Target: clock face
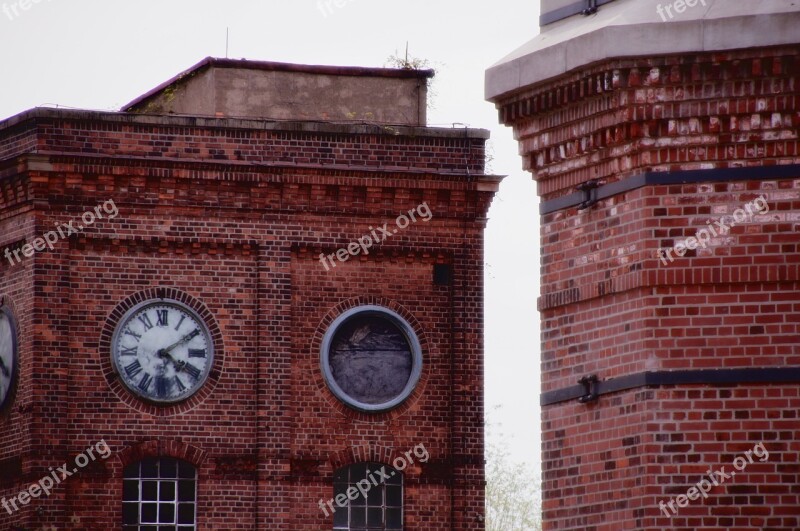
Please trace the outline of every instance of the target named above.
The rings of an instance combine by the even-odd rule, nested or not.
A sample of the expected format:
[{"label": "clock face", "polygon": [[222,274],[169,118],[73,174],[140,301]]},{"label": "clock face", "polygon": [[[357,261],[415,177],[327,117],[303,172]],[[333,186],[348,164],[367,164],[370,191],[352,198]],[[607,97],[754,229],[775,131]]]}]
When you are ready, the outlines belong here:
[{"label": "clock face", "polygon": [[206,324],[192,309],[178,302],[158,300],[142,303],[128,311],[117,327],[112,342],[112,356],[114,365],[123,383],[130,391],[147,400],[159,403],[173,403],[187,399],[199,390],[207,379],[213,363],[213,343]]},{"label": "clock face", "polygon": [[17,347],[16,328],[9,313],[0,307],[0,410],[4,408],[9,402],[11,397],[11,393],[17,374]]}]

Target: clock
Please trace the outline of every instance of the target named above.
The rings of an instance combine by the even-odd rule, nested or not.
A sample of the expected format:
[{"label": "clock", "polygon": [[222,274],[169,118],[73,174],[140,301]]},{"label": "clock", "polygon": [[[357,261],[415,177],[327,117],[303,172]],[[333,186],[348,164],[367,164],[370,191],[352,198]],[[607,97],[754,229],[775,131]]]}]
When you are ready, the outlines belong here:
[{"label": "clock", "polygon": [[122,318],[116,327],[112,340],[112,362],[121,381],[128,390],[142,399],[159,404],[177,403],[194,395],[205,384],[214,360],[213,342],[207,324],[194,310],[176,300],[158,299],[141,303],[130,309]]},{"label": "clock", "polygon": [[0,307],[0,412],[10,404],[18,370],[18,349],[16,325],[10,310],[4,307]]}]

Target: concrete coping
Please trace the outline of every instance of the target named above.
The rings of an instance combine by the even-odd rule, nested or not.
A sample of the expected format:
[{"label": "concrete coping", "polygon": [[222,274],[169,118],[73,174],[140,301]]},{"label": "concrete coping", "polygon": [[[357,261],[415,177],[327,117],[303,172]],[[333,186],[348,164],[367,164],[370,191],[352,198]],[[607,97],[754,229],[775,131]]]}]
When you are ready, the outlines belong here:
[{"label": "concrete coping", "polygon": [[485,98],[496,103],[521,90],[599,61],[617,58],[656,56],[800,44],[800,3],[796,0],[618,0],[602,6],[593,16],[576,15],[542,28],[542,33],[488,69],[485,84]]},{"label": "concrete coping", "polygon": [[235,129],[307,133],[398,136],[456,139],[490,139],[490,133],[487,129],[418,127],[357,122],[351,123],[304,121],[288,121],[172,115],[152,115],[133,113],[45,108],[40,107],[28,110],[0,122],[0,136],[9,130],[27,122],[43,120],[97,121],[95,122],[154,126]]}]

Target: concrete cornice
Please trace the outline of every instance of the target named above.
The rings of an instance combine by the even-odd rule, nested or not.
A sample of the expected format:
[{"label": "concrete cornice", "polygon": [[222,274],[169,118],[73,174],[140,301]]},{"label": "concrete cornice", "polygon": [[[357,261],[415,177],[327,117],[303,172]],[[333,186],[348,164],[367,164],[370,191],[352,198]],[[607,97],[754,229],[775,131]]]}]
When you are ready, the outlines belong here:
[{"label": "concrete cornice", "polygon": [[460,128],[442,128],[422,126],[392,125],[361,122],[345,123],[341,122],[291,121],[238,118],[221,118],[200,116],[135,114],[131,113],[45,108],[40,107],[28,110],[4,120],[0,121],[0,139],[8,130],[27,124],[33,125],[40,120],[65,120],[150,126],[263,130],[285,132],[308,133],[426,137],[453,139],[473,138],[478,139],[488,139],[491,133],[486,129]]},{"label": "concrete cornice", "polygon": [[[684,3],[696,3],[695,7],[686,7],[683,13],[675,13],[674,2],[667,0],[618,0],[603,7],[595,14],[588,17],[577,15],[547,26],[542,33],[490,68],[486,74],[485,97],[497,103],[523,89],[605,59],[644,56],[658,56],[796,44],[800,43],[800,0],[675,0]],[[671,5],[673,18],[667,18],[665,5]]]}]

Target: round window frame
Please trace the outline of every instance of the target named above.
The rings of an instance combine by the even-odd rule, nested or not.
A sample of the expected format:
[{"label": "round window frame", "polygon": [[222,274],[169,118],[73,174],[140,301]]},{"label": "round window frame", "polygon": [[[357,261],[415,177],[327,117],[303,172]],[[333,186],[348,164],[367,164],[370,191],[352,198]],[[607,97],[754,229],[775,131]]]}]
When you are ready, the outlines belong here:
[{"label": "round window frame", "polygon": [[[389,411],[401,405],[409,398],[416,388],[421,378],[423,365],[423,357],[421,344],[412,326],[399,314],[387,308],[374,305],[366,305],[350,309],[337,317],[328,328],[324,335],[320,348],[320,365],[325,382],[329,389],[338,400],[353,409],[368,413],[379,413]],[[380,404],[369,404],[358,401],[346,393],[336,381],[330,367],[330,346],[338,330],[346,323],[360,316],[366,316],[379,317],[387,320],[397,327],[405,337],[411,351],[412,361],[412,370],[408,381],[402,392],[397,395],[394,399]]]},{"label": "round window frame", "polygon": [[[184,403],[200,392],[209,382],[213,366],[216,361],[216,355],[213,338],[209,325],[206,321],[195,309],[183,302],[170,298],[151,298],[136,304],[126,311],[120,319],[116,322],[110,345],[111,364],[122,386],[128,393],[139,401],[161,407],[174,406]],[[202,377],[202,382],[189,394],[176,400],[161,400],[150,397],[133,388],[127,384],[122,375],[123,368],[119,366],[116,354],[119,337],[124,331],[124,325],[137,313],[148,306],[171,306],[189,314],[200,324],[208,345],[208,361]]]}]

